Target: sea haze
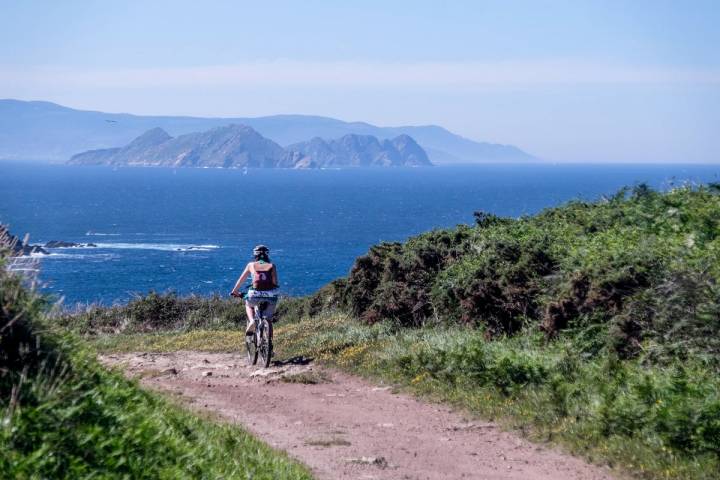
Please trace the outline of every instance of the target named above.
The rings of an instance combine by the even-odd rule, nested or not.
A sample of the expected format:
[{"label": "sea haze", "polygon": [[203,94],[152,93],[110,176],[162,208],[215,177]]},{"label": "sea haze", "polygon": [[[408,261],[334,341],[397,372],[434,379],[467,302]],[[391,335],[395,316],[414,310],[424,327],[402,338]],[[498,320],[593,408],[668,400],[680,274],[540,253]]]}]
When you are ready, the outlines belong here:
[{"label": "sea haze", "polygon": [[84,167],[0,162],[0,222],[9,223],[15,235],[30,233],[32,244],[56,240],[97,244],[96,248],[56,249],[40,260],[45,291],[64,297],[66,305],[81,302],[124,302],[141,292],[174,290],[182,294],[227,294],[257,243],[268,244],[279,269],[283,292],[292,295],[306,294],[347,273],[356,257],[380,241],[399,241],[426,230],[473,222],[472,211],[481,210],[507,216],[531,214],[574,198],[593,199],[616,191],[622,186],[645,182],[662,189],[687,182],[719,181],[720,167],[713,165],[491,165],[423,168],[325,170],[251,170],[245,175],[241,170]]}]

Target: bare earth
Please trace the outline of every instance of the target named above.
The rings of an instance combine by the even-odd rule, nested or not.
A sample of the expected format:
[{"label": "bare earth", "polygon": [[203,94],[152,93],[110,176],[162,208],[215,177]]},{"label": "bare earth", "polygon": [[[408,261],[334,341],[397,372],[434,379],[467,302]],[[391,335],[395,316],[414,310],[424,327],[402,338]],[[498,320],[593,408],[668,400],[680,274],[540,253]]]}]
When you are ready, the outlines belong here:
[{"label": "bare earth", "polygon": [[315,366],[300,359],[285,365],[279,363],[268,369],[247,366],[243,355],[186,351],[167,354],[138,353],[106,356],[101,359],[105,364],[123,367],[129,376],[142,376],[142,385],[178,394],[195,409],[211,412],[241,425],[274,447],[284,450],[310,468],[318,479],[519,479],[613,479],[607,469],[587,464],[582,460],[531,443],[501,429],[494,424],[470,421],[449,408],[427,403],[349,375]]}]

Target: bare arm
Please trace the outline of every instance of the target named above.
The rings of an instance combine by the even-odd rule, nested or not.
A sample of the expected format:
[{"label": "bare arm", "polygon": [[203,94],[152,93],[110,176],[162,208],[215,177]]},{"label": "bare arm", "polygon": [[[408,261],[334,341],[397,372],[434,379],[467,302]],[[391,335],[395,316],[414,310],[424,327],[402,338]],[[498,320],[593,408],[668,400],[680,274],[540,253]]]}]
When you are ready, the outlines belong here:
[{"label": "bare arm", "polygon": [[231,292],[231,294],[236,294],[251,273],[251,269],[250,268],[251,264],[249,263],[248,263],[245,268],[241,275],[237,281]]}]

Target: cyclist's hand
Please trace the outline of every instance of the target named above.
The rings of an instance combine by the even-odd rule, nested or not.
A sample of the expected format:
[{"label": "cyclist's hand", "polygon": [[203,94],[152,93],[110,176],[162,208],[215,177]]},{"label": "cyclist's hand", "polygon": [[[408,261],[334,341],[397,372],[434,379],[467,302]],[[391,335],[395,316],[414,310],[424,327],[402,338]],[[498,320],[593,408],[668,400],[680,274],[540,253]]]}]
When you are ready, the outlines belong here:
[{"label": "cyclist's hand", "polygon": [[230,294],[233,297],[242,297],[242,294],[239,292],[231,291]]}]

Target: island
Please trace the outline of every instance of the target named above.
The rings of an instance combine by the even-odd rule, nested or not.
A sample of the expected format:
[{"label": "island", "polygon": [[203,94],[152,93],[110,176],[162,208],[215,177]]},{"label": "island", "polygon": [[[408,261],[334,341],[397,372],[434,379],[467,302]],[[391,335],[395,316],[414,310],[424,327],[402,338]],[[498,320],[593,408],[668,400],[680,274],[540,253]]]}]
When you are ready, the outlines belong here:
[{"label": "island", "polygon": [[338,139],[328,140],[316,137],[306,142],[296,143],[284,148],[246,125],[231,124],[202,132],[198,132],[172,137],[162,128],[153,128],[123,147],[87,151],[74,155],[67,163],[73,165],[155,166],[170,167],[245,168],[293,168],[297,169],[318,168],[432,166],[425,150],[409,135],[402,134],[392,139],[380,139],[371,135],[347,134]]}]

